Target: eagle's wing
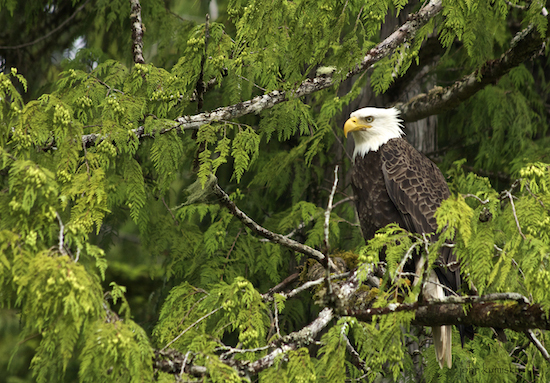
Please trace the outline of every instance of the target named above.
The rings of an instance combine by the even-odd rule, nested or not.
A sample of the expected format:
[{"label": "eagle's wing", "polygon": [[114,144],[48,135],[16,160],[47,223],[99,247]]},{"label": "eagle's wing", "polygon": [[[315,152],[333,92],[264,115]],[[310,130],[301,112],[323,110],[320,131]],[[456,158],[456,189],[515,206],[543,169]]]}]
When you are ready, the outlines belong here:
[{"label": "eagle's wing", "polygon": [[438,228],[434,213],[444,199],[448,198],[450,194],[445,178],[435,164],[415,149],[402,138],[389,140],[381,149],[382,162],[382,169],[388,194],[402,215],[407,225],[406,229],[412,232],[421,233],[432,233]]},{"label": "eagle's wing", "polygon": [[[437,209],[450,194],[445,178],[437,166],[403,139],[398,138],[388,141],[381,149],[382,169],[388,194],[405,221],[408,231],[418,233],[434,233],[437,229],[437,222],[434,216]],[[448,247],[444,247],[441,252],[439,260],[442,265],[449,265],[448,268],[436,270],[442,281],[456,291],[460,285],[460,277],[459,268],[454,252]]]},{"label": "eagle's wing", "polygon": [[[403,218],[407,231],[419,233],[434,233],[437,228],[437,222],[434,215],[443,200],[449,197],[450,193],[446,182],[441,172],[434,163],[414,149],[411,145],[401,138],[397,138],[389,141],[381,148],[382,170],[388,194]],[[454,265],[448,268],[437,268],[431,271],[423,290],[424,297],[430,299],[443,298],[447,293],[437,282],[444,284],[456,291],[460,284],[460,273],[456,258],[451,248],[444,247],[441,252],[439,260],[443,265]],[[433,327],[433,337],[437,359],[441,368],[445,365],[451,369],[451,345],[452,341],[451,326]],[[421,272],[423,262],[416,260],[417,274]],[[459,329],[462,341],[464,329]]]}]

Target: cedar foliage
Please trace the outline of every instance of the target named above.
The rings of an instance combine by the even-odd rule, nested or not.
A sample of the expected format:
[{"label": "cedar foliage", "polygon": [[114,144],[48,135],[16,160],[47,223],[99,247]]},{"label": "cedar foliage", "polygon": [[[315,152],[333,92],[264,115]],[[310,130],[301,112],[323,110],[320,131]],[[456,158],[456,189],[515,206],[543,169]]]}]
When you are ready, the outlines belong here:
[{"label": "cedar foliage", "polygon": [[[336,164],[340,164],[340,182],[335,204],[351,192],[344,177],[351,164],[342,150],[341,122],[345,111],[370,86],[375,93],[386,93],[400,77],[421,64],[422,43],[435,34],[440,42],[441,59],[430,75],[443,87],[506,51],[517,28],[531,24],[544,36],[547,26],[540,2],[446,0],[442,11],[370,71],[345,82],[345,76],[380,40],[381,23],[404,12],[406,0],[220,1],[220,18],[204,23],[179,17],[191,2],[142,2],[147,64],[132,64],[128,1],[99,1],[85,5],[76,18],[76,27],[65,28],[55,45],[43,40],[29,46],[17,57],[4,47],[31,41],[69,16],[83,1],[23,2],[0,0],[0,19],[9,31],[0,36],[0,195],[0,311],[1,363],[17,381],[125,382],[195,380],[240,382],[246,380],[227,360],[250,363],[269,354],[269,346],[311,322],[325,303],[322,289],[288,299],[277,293],[272,301],[261,295],[302,266],[301,283],[312,273],[303,255],[261,239],[208,194],[214,178],[244,212],[265,228],[294,238],[314,248],[324,250],[324,214]],[[550,166],[547,121],[548,90],[546,57],[518,66],[496,84],[487,87],[452,111],[439,116],[440,146],[447,147],[442,162],[453,196],[438,210],[439,240],[431,244],[390,224],[366,245],[356,224],[352,203],[340,203],[329,216],[330,244],[333,254],[350,254],[362,271],[377,260],[380,249],[386,248],[387,266],[381,288],[367,291],[372,307],[416,301],[421,288],[398,276],[398,266],[411,247],[427,252],[431,268],[444,241],[452,239],[468,280],[482,293],[517,291],[550,311]],[[391,380],[415,379],[419,365],[407,345],[421,341],[421,373],[426,381],[488,381],[496,379],[490,368],[499,368],[498,381],[548,381],[548,364],[524,334],[507,330],[508,344],[493,340],[490,329],[482,328],[462,349],[455,331],[452,370],[440,370],[424,333],[409,332],[412,312],[402,312],[365,323],[348,316],[332,321],[323,334],[277,356],[271,366],[248,378],[265,382]],[[197,130],[180,129],[177,118],[197,114],[198,82],[212,80],[214,87],[205,93],[203,111],[234,104],[274,90],[288,91],[286,101],[251,115],[203,124]],[[153,366],[154,352],[169,348],[181,352],[188,364],[207,368],[203,379],[180,371],[170,374]],[[311,96],[295,97],[291,93],[320,67],[329,67],[336,84]],[[60,55],[78,35],[86,37],[87,45],[73,59],[54,66],[49,53]],[[367,366],[360,370],[348,350],[352,346]],[[550,342],[548,333],[537,333],[543,345]],[[464,170],[481,168],[488,178]],[[20,59],[35,56],[35,67]],[[504,172],[511,183],[492,176]]]}]

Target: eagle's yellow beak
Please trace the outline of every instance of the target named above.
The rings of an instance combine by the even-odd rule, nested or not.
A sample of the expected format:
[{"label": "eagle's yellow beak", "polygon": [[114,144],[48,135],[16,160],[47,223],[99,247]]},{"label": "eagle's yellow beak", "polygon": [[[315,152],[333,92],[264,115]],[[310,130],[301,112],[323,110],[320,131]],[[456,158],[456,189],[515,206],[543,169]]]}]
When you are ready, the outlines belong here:
[{"label": "eagle's yellow beak", "polygon": [[347,137],[348,133],[354,131],[362,130],[364,129],[371,128],[371,125],[364,125],[360,123],[359,122],[357,117],[350,117],[346,122],[344,126],[344,133],[347,139]]}]

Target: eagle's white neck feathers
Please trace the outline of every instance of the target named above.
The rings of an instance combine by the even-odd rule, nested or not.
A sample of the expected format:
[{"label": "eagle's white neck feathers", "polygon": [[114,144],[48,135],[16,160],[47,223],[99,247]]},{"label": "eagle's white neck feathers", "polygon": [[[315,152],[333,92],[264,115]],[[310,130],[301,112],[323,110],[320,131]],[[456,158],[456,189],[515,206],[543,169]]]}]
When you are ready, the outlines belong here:
[{"label": "eagle's white neck feathers", "polygon": [[350,114],[350,118],[355,117],[362,121],[366,121],[367,117],[373,121],[368,123],[371,127],[367,129],[354,131],[352,132],[355,143],[355,149],[353,155],[353,160],[358,155],[362,156],[371,151],[377,151],[380,147],[391,139],[400,137],[404,135],[402,128],[401,119],[399,119],[399,110],[393,108],[385,109],[381,108],[367,107],[358,110]]}]

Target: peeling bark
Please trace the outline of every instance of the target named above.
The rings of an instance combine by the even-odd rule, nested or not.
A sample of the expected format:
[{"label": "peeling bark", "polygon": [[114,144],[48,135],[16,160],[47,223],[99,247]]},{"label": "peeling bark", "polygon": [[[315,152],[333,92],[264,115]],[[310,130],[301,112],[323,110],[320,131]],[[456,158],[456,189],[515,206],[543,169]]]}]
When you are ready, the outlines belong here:
[{"label": "peeling bark", "polygon": [[130,0],[131,8],[131,12],[130,17],[132,24],[132,40],[133,60],[135,64],[144,64],[145,62],[143,55],[143,39],[144,31],[142,23],[141,12],[141,6],[139,0]]}]

